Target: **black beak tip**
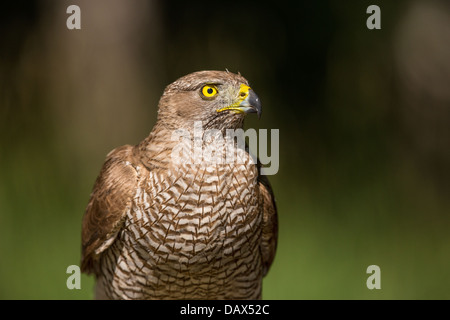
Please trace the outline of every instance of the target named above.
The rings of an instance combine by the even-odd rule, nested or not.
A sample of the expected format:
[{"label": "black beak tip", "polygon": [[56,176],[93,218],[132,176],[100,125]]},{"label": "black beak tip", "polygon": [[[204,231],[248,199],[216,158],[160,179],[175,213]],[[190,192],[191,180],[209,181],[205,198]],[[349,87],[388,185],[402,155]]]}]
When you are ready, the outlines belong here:
[{"label": "black beak tip", "polygon": [[262,106],[259,97],[252,91],[250,91],[249,103],[253,108],[257,114],[259,120],[261,118],[262,110]]}]

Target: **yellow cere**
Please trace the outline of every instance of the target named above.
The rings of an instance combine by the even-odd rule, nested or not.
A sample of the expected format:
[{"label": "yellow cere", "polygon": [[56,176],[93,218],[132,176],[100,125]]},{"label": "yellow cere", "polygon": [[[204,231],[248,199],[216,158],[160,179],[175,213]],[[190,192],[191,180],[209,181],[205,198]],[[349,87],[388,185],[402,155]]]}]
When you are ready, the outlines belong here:
[{"label": "yellow cere", "polygon": [[238,93],[239,100],[235,103],[229,106],[217,110],[217,112],[221,112],[227,110],[232,110],[236,113],[244,113],[244,112],[240,107],[240,105],[244,99],[245,100],[248,97],[249,93],[250,87],[244,84],[241,84],[240,86],[239,95]]},{"label": "yellow cere", "polygon": [[205,97],[210,98],[214,97],[218,92],[215,86],[211,85],[205,85],[202,89],[202,93]]},{"label": "yellow cere", "polygon": [[245,99],[248,95],[249,94],[249,90],[251,89],[250,87],[244,84],[241,84],[239,94],[239,98],[241,101]]}]

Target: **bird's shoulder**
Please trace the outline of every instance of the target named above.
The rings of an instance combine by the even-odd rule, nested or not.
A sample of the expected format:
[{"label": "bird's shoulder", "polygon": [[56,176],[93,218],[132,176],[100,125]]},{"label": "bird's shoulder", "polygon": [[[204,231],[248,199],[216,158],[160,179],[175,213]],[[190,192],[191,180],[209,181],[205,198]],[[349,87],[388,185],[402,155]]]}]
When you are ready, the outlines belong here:
[{"label": "bird's shoulder", "polygon": [[93,266],[94,262],[104,250],[112,244],[116,237],[126,216],[126,212],[130,205],[132,197],[136,189],[139,172],[139,162],[134,153],[134,146],[126,145],[115,149],[108,154],[100,172],[97,178],[87,207],[83,218],[82,231],[82,270],[89,273],[94,271]]},{"label": "bird's shoulder", "polygon": [[263,274],[266,275],[274,259],[276,251],[278,239],[278,216],[277,207],[275,201],[275,197],[270,183],[267,176],[259,174],[258,179],[258,185],[263,214],[263,228],[262,232],[261,245],[260,247],[262,256],[263,268]]}]

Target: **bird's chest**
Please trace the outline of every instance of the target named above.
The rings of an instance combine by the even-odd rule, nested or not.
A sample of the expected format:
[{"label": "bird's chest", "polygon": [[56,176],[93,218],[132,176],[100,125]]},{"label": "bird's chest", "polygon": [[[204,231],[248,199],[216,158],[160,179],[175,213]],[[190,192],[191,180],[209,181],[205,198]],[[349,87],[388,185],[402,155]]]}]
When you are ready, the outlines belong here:
[{"label": "bird's chest", "polygon": [[185,269],[191,273],[209,271],[214,268],[214,264],[223,265],[228,260],[238,259],[257,247],[262,217],[258,202],[257,173],[255,165],[243,165],[231,167],[227,165],[215,165],[206,167],[190,165],[177,167],[164,175],[150,174],[140,178],[139,187],[134,197],[127,219],[125,231],[128,242],[138,250],[138,254],[153,265],[160,265],[162,269],[168,268]]}]

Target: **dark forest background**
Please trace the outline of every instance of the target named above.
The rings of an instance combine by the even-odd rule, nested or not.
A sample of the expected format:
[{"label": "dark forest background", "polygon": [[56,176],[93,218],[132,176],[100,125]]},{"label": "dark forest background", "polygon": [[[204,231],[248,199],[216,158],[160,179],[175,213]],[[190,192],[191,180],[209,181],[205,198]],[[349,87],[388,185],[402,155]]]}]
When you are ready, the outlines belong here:
[{"label": "dark forest background", "polygon": [[[166,85],[189,72],[212,69],[241,72],[261,98],[264,107],[263,118],[249,117],[245,127],[280,129],[280,171],[270,178],[276,196],[280,222],[278,251],[274,264],[264,282],[263,296],[267,299],[450,299],[450,5],[448,1],[244,1],[234,2],[114,0],[78,1],[12,1],[1,5],[0,34],[0,299],[89,299],[93,297],[93,278],[82,275],[82,290],[67,290],[68,265],[79,264],[81,221],[93,184],[107,153],[118,145],[138,143],[149,133],[156,119],[158,100]],[[71,3],[81,7],[81,30],[68,30],[66,9]],[[366,8],[372,4],[381,7],[381,30],[368,30]],[[381,290],[368,290],[366,268],[373,264],[381,267]]]}]

